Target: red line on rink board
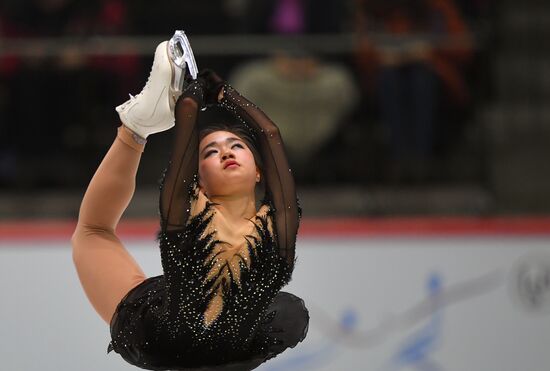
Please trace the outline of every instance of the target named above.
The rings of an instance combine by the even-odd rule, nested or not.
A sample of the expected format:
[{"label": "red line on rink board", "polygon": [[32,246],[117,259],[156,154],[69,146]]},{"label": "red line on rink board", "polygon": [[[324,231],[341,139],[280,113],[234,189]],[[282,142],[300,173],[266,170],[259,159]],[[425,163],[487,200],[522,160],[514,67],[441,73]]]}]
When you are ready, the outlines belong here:
[{"label": "red line on rink board", "polygon": [[[550,216],[548,217],[510,217],[488,218],[439,217],[419,218],[360,218],[302,219],[299,233],[299,237],[334,237],[338,238],[355,237],[365,237],[434,236],[550,236]],[[76,225],[76,221],[56,220],[27,220],[23,221],[0,221],[0,240],[31,240],[35,241],[52,240],[69,240]],[[158,221],[151,219],[122,221],[117,228],[117,234],[124,238],[149,239],[155,238],[158,228]]]}]

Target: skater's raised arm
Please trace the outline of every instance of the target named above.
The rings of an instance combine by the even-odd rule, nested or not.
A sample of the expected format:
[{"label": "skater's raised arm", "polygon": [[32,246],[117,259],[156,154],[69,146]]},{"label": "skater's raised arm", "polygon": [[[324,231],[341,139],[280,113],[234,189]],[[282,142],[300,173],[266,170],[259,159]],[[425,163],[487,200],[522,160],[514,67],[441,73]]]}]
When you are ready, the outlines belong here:
[{"label": "skater's raised arm", "polygon": [[174,142],[169,164],[163,181],[160,199],[161,229],[167,231],[180,230],[184,228],[190,213],[191,208],[190,203],[192,195],[191,186],[194,182],[198,167],[198,136],[197,117],[199,108],[202,104],[203,88],[200,81],[194,81],[187,88],[177,103],[175,109],[175,127]]},{"label": "skater's raised arm", "polygon": [[283,142],[278,127],[256,106],[241,95],[233,88],[226,84],[223,89],[223,97],[220,103],[238,116],[254,129],[258,136],[259,145],[264,164],[264,174],[267,196],[272,202],[275,209],[275,222],[279,253],[292,268],[294,264],[296,236],[299,224],[300,211],[297,201],[294,179],[291,172],[284,148]]},{"label": "skater's raised arm", "polygon": [[198,105],[196,101],[188,97],[178,100],[175,111],[176,119],[175,134],[173,148],[168,167],[162,185],[160,200],[161,228],[168,231],[181,229],[185,226],[190,210],[190,199],[191,191],[190,187],[197,171],[198,161],[198,135],[196,121],[198,109]]}]

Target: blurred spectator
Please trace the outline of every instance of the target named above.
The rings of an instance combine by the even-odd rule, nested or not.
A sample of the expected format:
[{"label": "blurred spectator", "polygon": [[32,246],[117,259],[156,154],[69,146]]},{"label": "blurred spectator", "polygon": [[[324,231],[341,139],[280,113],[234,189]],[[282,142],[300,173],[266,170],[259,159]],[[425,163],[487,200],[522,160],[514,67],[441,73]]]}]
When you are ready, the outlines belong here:
[{"label": "blurred spectator", "polygon": [[325,143],[333,136],[346,116],[357,103],[357,90],[353,80],[348,71],[339,65],[326,63],[303,52],[281,52],[271,58],[252,62],[239,68],[229,79],[236,88],[263,110],[278,124],[282,134],[291,165],[299,179],[307,178],[309,168],[308,164]]},{"label": "blurred spectator", "polygon": [[[117,35],[126,34],[131,27],[129,23],[125,0],[103,0],[91,2],[78,2],[74,0],[34,0],[24,3],[12,1],[3,7],[4,15],[2,24],[0,28],[0,36],[14,39],[47,38],[51,37],[88,38],[95,36]],[[19,68],[39,68],[73,70],[83,68],[92,68],[111,72],[119,78],[135,77],[138,65],[136,56],[130,56],[86,57],[73,46],[68,46],[63,52],[52,58],[40,55],[43,50],[35,50],[33,59],[24,60],[20,58],[3,58],[1,71],[7,74],[15,74]],[[128,87],[122,89],[126,92]]]},{"label": "blurred spectator", "polygon": [[[471,49],[468,37],[469,33],[466,25],[452,0],[356,0],[358,8],[357,28],[360,38],[358,53],[360,68],[367,86],[377,99],[382,122],[388,128],[391,157],[390,176],[398,178],[409,177],[421,180],[428,174],[434,148],[434,132],[437,125],[445,125],[446,117],[438,116],[443,98],[455,106],[465,105],[470,97],[461,69],[468,61],[471,55]],[[370,36],[375,33],[396,36],[393,43],[384,44],[378,43]]]},{"label": "blurred spectator", "polygon": [[347,10],[347,2],[340,0],[249,0],[248,3],[245,22],[246,22],[248,31],[255,33],[295,34],[299,33],[337,33],[342,31],[345,26],[345,18]]},{"label": "blurred spectator", "polygon": [[[5,183],[16,183],[20,186],[55,185],[65,181],[58,172],[59,167],[68,170],[72,165],[76,174],[83,171],[87,149],[98,145],[96,131],[101,128],[106,116],[93,107],[99,104],[112,110],[113,105],[126,97],[130,87],[134,87],[136,73],[139,67],[138,57],[130,55],[92,56],[84,54],[73,44],[67,44],[66,48],[54,53],[43,48],[33,48],[33,57],[6,56],[0,58],[0,78],[9,93],[4,97],[8,103],[4,113],[6,125],[3,129],[11,144],[10,153],[2,155],[9,160],[0,160],[0,168],[18,169]],[[1,37],[21,40],[56,37],[78,38],[125,33],[128,26],[125,1],[119,0],[106,0],[91,2],[78,2],[74,0],[34,0],[29,2],[8,1],[2,5]]]},{"label": "blurred spectator", "polygon": [[[267,59],[253,61],[237,69],[230,80],[239,90],[262,108],[278,125],[284,138],[290,161],[298,181],[311,178],[316,169],[311,164],[312,157],[334,136],[343,120],[351,111],[357,103],[357,90],[352,77],[346,69],[336,64],[326,63],[306,52],[304,46],[296,45],[291,49],[283,51]],[[241,16],[242,31],[265,34],[293,35],[342,32],[345,26],[348,1],[335,0],[226,0],[226,4],[232,4]]]}]

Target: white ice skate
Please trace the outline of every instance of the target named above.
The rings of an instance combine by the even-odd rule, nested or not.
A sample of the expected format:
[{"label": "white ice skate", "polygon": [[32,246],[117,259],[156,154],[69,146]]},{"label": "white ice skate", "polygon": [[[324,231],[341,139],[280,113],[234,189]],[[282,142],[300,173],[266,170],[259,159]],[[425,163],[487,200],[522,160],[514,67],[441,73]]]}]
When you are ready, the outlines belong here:
[{"label": "white ice skate", "polygon": [[153,64],[147,83],[141,92],[135,96],[130,95],[130,99],[116,108],[122,123],[142,138],[147,138],[148,135],[170,129],[175,123],[174,112],[175,104],[182,93],[187,68],[194,79],[197,75],[197,68],[191,48],[186,36],[182,31],[176,31],[171,40],[163,42],[157,46]]}]

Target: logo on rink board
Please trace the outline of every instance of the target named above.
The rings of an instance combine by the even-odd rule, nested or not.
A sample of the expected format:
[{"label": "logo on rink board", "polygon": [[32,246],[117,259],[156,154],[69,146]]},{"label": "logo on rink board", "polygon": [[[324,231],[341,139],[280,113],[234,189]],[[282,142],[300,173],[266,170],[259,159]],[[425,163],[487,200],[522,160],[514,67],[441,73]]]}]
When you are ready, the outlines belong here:
[{"label": "logo on rink board", "polygon": [[520,259],[514,268],[512,269],[510,283],[511,294],[517,303],[525,310],[534,314],[550,314],[550,254],[529,254]]}]

